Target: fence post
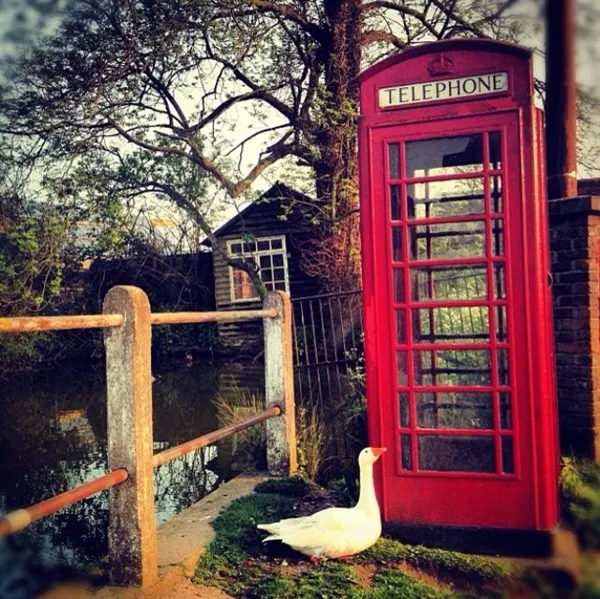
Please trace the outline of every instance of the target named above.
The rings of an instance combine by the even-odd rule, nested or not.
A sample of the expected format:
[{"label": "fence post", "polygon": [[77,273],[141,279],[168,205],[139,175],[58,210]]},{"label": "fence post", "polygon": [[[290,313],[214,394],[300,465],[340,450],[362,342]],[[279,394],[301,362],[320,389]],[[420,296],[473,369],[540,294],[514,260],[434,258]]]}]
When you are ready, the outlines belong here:
[{"label": "fence post", "polygon": [[153,442],[151,370],[151,316],[148,298],[141,289],[130,286],[117,286],[110,289],[104,300],[103,314],[123,314],[124,322],[121,327],[104,330],[106,358],[108,435],[108,469],[125,468],[129,475],[126,481],[110,489],[109,504],[109,528],[108,535],[110,564],[109,569],[111,583],[118,586],[136,585],[145,587],[158,578],[157,553],[157,536],[154,509]]},{"label": "fence post", "polygon": [[271,474],[286,475],[296,472],[297,466],[293,371],[292,346],[292,318],[291,303],[288,295],[280,291],[274,291],[267,294],[263,303],[263,309],[276,309],[278,317],[264,319],[265,394],[267,408],[278,405],[282,408],[282,416],[270,419],[266,422],[267,440],[267,461],[268,469]]}]

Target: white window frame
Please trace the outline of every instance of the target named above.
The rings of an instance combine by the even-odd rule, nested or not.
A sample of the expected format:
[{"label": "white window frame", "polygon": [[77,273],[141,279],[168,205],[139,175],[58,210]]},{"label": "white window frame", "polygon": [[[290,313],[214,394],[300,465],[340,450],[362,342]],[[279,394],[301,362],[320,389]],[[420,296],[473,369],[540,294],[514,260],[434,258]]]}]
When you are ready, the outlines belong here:
[{"label": "white window frame", "polygon": [[[289,294],[289,277],[286,241],[284,234],[275,236],[269,236],[255,237],[245,240],[241,238],[232,239],[227,241],[227,253],[230,258],[244,258],[251,255],[260,266],[260,256],[270,255],[268,256],[283,255],[283,261],[285,292]],[[229,277],[230,297],[231,303],[240,303],[255,302],[261,299],[258,294],[254,297],[250,298],[236,298],[234,290],[234,268],[229,265]],[[270,243],[275,240],[281,240],[281,248],[264,250],[259,250],[249,253],[243,251],[244,244],[255,243],[258,249],[258,242],[268,241]],[[242,248],[242,252],[233,252],[232,246],[236,244],[241,244]]]}]

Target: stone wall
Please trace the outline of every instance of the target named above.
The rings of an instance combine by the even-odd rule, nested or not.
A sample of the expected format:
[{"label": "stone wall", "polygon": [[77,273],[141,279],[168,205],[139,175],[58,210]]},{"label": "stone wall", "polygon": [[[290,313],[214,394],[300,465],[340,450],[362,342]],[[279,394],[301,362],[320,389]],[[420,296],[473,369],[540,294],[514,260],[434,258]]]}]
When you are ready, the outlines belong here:
[{"label": "stone wall", "polygon": [[569,197],[550,201],[550,241],[552,271],[558,404],[561,451],[600,459],[600,346],[599,277],[600,196]]}]

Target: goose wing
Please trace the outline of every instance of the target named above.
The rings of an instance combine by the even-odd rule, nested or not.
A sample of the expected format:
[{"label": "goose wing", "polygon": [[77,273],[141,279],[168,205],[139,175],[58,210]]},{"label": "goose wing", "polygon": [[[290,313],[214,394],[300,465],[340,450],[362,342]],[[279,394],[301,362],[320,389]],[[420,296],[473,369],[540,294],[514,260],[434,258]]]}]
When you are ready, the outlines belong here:
[{"label": "goose wing", "polygon": [[310,516],[286,519],[270,524],[260,524],[256,527],[272,534],[263,541],[274,540],[283,540],[287,543],[283,537],[298,534],[311,534],[320,535],[345,531],[354,527],[353,508],[337,508],[333,507],[318,512]]}]

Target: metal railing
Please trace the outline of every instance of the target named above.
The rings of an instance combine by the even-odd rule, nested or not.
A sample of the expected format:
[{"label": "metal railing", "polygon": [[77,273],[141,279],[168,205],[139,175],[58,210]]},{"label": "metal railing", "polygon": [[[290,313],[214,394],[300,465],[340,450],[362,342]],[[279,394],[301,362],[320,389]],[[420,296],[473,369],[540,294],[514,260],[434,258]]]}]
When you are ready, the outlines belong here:
[{"label": "metal railing", "polygon": [[[72,329],[103,328],[106,360],[108,439],[108,474],[24,509],[20,509],[0,517],[0,536],[20,531],[31,523],[109,488],[109,575],[112,584],[148,586],[158,578],[157,533],[154,512],[154,481],[153,468],[264,421],[267,427],[267,466],[272,474],[287,474],[296,470],[295,420],[294,412],[291,305],[288,296],[281,292],[270,292],[265,298],[262,310],[214,312],[151,313],[147,296],[141,289],[129,286],[116,286],[106,294],[102,315],[0,318],[0,333],[18,333]],[[150,342],[152,325],[238,321],[263,318],[265,347],[265,387],[266,409],[260,413],[154,455],[152,443],[152,386]]]},{"label": "metal railing", "polygon": [[332,398],[344,396],[347,392],[345,381],[349,369],[355,368],[363,355],[362,290],[357,290],[294,298],[292,302],[293,320],[294,365],[296,370],[297,394],[301,403],[306,397],[323,405],[331,403]]}]

